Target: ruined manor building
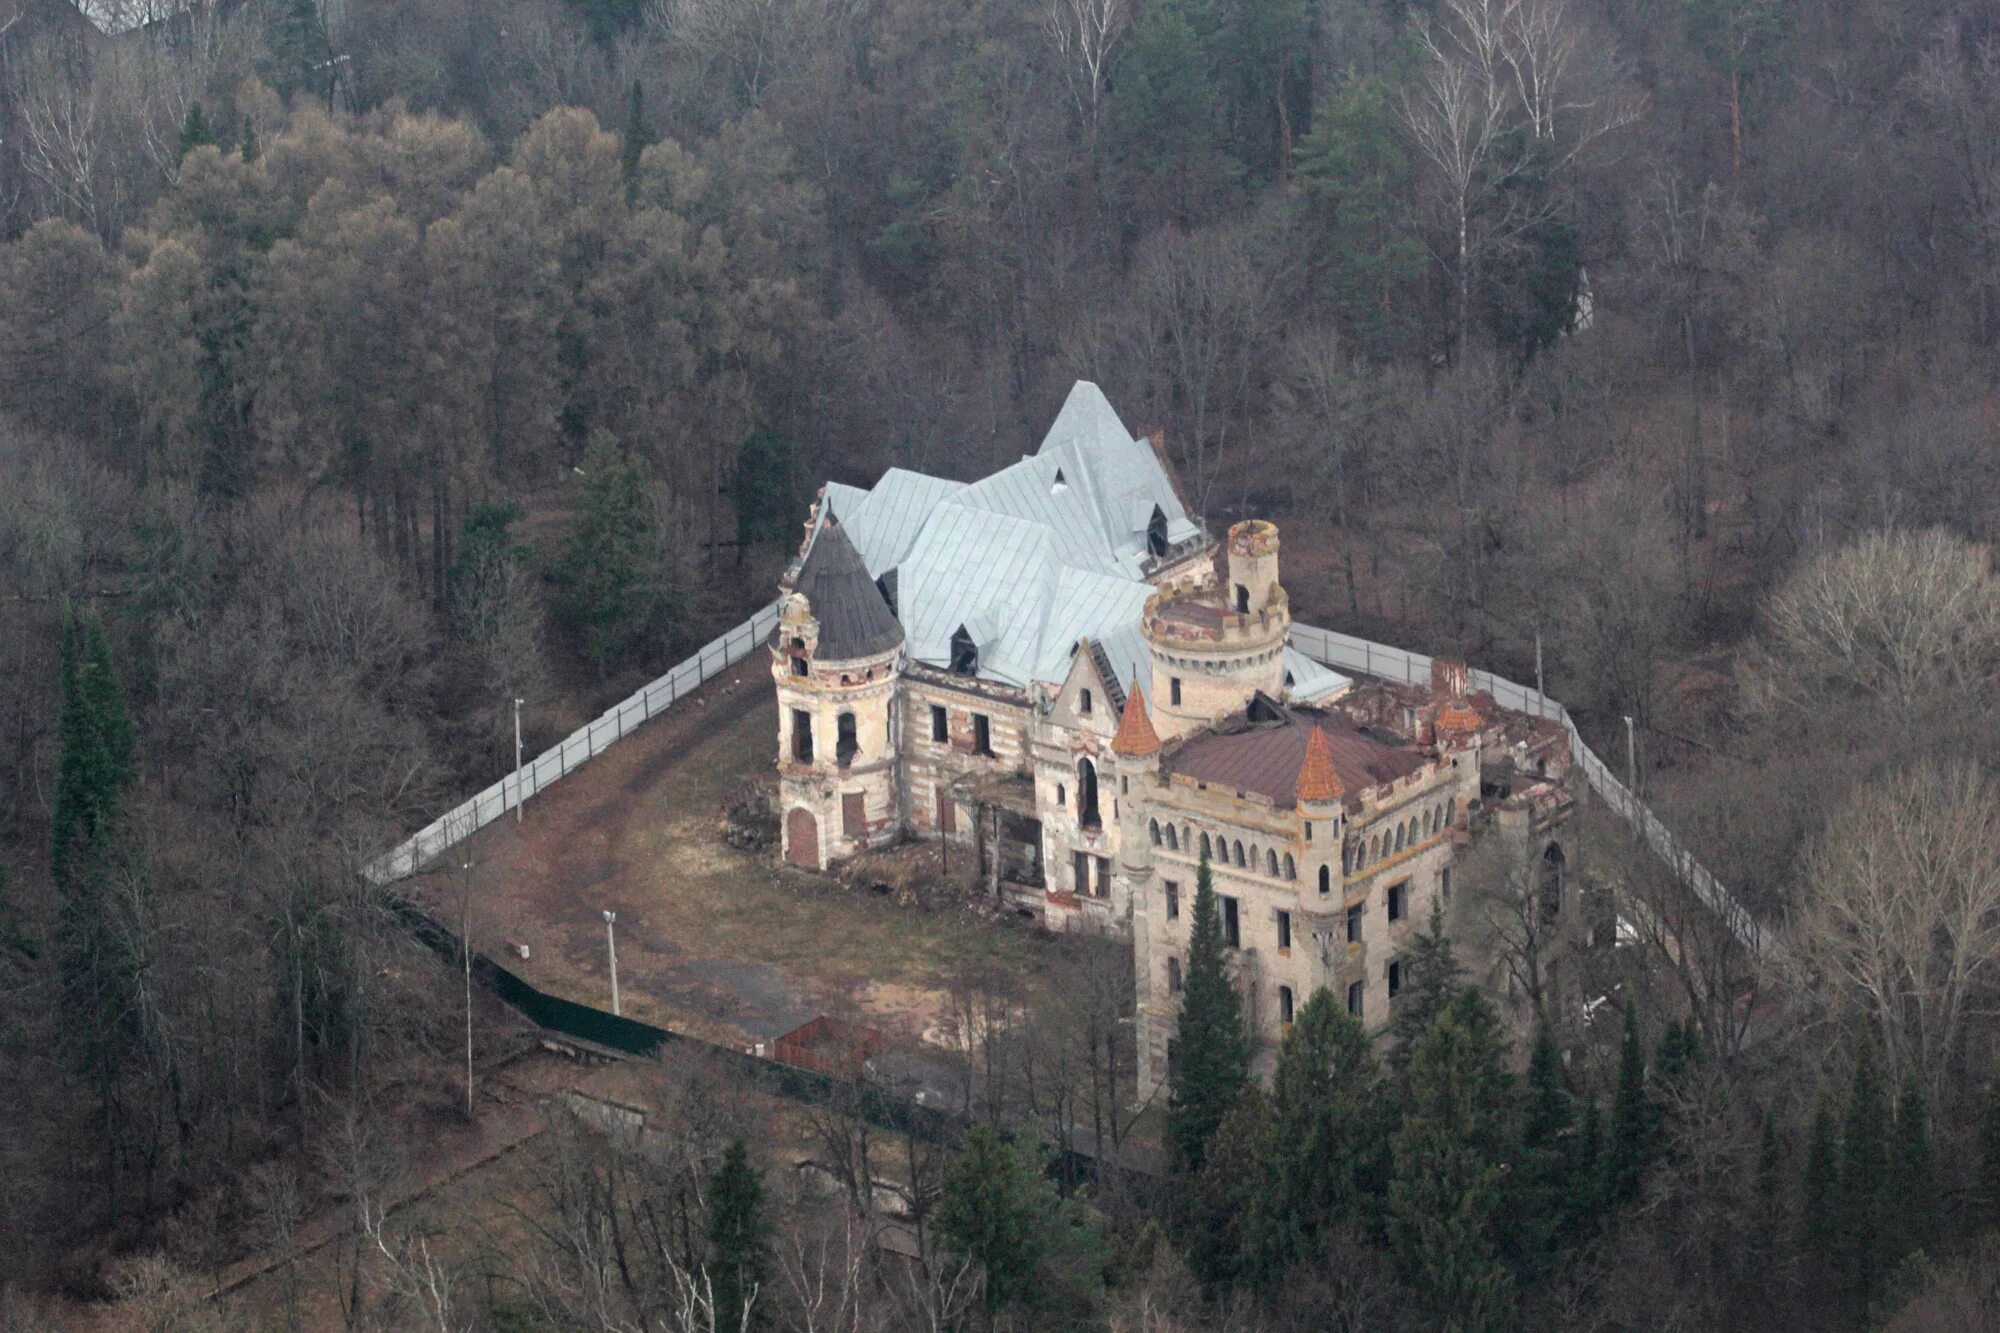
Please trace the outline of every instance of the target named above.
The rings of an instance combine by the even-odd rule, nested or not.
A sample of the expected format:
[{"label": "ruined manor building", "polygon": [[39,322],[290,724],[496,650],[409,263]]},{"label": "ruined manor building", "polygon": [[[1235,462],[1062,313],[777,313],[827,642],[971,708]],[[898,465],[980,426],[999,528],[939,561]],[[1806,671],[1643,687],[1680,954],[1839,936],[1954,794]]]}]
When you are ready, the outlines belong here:
[{"label": "ruined manor building", "polygon": [[1550,823],[1567,748],[1561,728],[1508,714],[1468,691],[1464,667],[1440,662],[1429,689],[1351,681],[1290,648],[1291,613],[1280,575],[1278,530],[1261,520],[1235,524],[1221,548],[1186,511],[1155,449],[1127,432],[1096,385],[1077,383],[1037,453],[970,485],[893,469],[870,491],[829,483],[810,517],[800,559],[786,574],[771,653],[779,705],[780,805],[784,857],[809,868],[912,837],[962,846],[990,893],[1037,913],[1053,928],[1089,925],[1133,940],[1143,1087],[1163,1077],[1170,1058],[1199,858],[1209,854],[1226,934],[1261,1047],[1273,1047],[1305,997],[1327,985],[1371,1025],[1386,1018],[1401,983],[1401,953],[1437,895],[1449,895],[1453,862],[1501,768],[1507,801],[1529,833]]}]

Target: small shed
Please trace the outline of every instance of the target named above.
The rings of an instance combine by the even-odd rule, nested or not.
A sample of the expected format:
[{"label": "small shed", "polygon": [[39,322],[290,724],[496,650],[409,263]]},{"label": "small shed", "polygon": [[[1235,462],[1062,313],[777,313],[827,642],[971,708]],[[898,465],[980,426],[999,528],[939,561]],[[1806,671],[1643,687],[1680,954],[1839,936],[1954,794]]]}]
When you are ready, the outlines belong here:
[{"label": "small shed", "polygon": [[878,1030],[822,1015],[774,1039],[773,1056],[777,1061],[833,1077],[856,1079],[883,1048],[883,1036]]}]

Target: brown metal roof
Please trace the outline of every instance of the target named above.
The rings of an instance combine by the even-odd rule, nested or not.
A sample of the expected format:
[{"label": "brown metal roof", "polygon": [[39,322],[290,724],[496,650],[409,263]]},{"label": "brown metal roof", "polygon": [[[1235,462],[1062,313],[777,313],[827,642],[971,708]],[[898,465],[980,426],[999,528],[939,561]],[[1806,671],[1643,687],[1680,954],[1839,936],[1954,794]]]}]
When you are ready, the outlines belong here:
[{"label": "brown metal roof", "polygon": [[1350,797],[1418,771],[1429,761],[1422,752],[1376,739],[1343,717],[1294,708],[1284,710],[1279,721],[1252,723],[1240,714],[1224,720],[1215,729],[1194,734],[1181,741],[1165,758],[1161,768],[1222,789],[1265,795],[1281,808],[1295,805],[1297,781],[1305,758],[1310,726],[1322,731],[1334,773]]}]

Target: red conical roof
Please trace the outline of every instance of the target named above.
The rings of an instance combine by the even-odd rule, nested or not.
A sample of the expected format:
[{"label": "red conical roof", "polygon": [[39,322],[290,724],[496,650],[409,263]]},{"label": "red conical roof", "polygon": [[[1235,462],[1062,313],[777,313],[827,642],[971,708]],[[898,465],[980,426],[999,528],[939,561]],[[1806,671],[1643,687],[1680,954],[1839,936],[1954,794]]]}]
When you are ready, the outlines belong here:
[{"label": "red conical roof", "polygon": [[1125,757],[1142,757],[1157,754],[1162,747],[1145,705],[1143,693],[1135,681],[1122,713],[1119,726],[1112,742],[1113,754]]},{"label": "red conical roof", "polygon": [[1296,783],[1296,794],[1298,802],[1323,804],[1341,800],[1345,794],[1345,789],[1335,772],[1326,735],[1317,725],[1309,725],[1305,753]]}]

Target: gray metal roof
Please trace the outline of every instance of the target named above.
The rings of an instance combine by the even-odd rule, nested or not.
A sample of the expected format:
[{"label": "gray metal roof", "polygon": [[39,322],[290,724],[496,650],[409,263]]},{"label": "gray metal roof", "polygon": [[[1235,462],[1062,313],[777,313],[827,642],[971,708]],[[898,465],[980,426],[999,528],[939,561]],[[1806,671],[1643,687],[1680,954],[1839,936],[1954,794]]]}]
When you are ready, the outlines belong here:
[{"label": "gray metal roof", "polygon": [[904,632],[837,517],[824,521],[793,583],[793,590],[806,598],[820,629],[815,655],[820,660],[845,661],[874,656],[892,649],[905,639]]},{"label": "gray metal roof", "polygon": [[[872,575],[898,571],[897,606],[913,660],[949,667],[952,635],[963,625],[979,649],[978,676],[1016,686],[1063,680],[1078,639],[1098,639],[1113,669],[1124,676],[1149,659],[1138,624],[1151,589],[1141,575],[1148,557],[1147,530],[1156,506],[1165,521],[1169,544],[1203,535],[1185,510],[1152,447],[1130,435],[1096,384],[1077,382],[1036,453],[970,485],[894,468],[869,490],[830,482],[822,510],[837,516]],[[1287,668],[1318,697],[1346,680],[1292,653]]]}]

